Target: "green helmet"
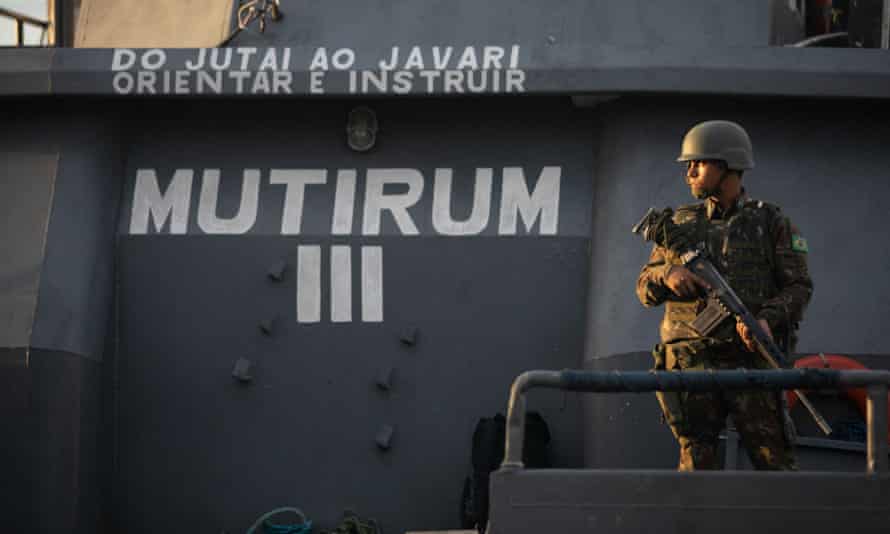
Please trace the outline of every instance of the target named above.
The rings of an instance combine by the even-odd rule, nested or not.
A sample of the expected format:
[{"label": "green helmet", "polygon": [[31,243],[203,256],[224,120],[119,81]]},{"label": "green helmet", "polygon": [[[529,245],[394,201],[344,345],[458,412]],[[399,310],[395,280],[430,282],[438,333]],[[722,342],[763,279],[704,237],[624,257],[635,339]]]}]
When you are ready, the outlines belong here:
[{"label": "green helmet", "polygon": [[676,161],[683,162],[694,160],[724,160],[730,170],[746,170],[754,167],[752,146],[749,136],[741,126],[733,122],[720,120],[702,122],[691,128],[686,134],[682,143],[681,153]]}]

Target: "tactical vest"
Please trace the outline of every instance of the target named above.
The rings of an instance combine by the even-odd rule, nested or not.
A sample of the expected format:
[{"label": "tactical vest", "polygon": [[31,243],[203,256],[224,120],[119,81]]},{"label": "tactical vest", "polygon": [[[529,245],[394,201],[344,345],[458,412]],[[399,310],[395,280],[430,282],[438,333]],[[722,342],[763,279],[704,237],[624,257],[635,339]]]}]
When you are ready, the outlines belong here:
[{"label": "tactical vest", "polygon": [[[759,201],[744,200],[727,219],[708,220],[704,203],[679,207],[673,217],[675,223],[688,229],[695,237],[695,242],[704,245],[714,264],[750,311],[756,315],[765,301],[775,296],[779,290],[774,277],[775,247],[770,230],[773,222],[779,215],[778,208]],[[689,300],[669,300],[666,304],[665,315],[661,325],[661,337],[664,342],[700,337],[689,325],[698,313],[704,309],[705,303],[703,299]],[[737,340],[734,321],[728,320],[710,336],[724,341]],[[681,264],[680,257],[668,250],[666,260],[672,264]]]}]

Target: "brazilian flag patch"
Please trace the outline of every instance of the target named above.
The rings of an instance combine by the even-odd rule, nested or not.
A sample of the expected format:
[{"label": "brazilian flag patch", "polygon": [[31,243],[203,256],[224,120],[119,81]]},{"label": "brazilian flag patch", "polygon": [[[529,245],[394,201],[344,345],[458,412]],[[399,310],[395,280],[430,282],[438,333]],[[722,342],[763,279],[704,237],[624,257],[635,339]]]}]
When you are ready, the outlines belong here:
[{"label": "brazilian flag patch", "polygon": [[791,247],[793,251],[803,253],[808,253],[808,245],[806,239],[800,235],[796,234],[793,234],[791,240]]}]

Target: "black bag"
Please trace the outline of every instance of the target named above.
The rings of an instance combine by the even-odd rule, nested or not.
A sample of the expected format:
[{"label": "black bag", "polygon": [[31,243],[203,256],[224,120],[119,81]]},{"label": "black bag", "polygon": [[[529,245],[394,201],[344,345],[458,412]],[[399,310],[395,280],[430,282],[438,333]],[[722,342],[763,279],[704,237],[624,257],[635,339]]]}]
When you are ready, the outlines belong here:
[{"label": "black bag", "polygon": [[[504,458],[505,434],[505,416],[499,413],[490,418],[480,418],[473,433],[472,450],[472,472],[464,481],[461,502],[461,526],[465,529],[476,529],[483,533],[487,525],[489,506],[489,477],[491,472],[498,469]],[[538,412],[529,412],[526,416],[523,455],[523,463],[528,468],[550,468],[549,447],[551,437],[548,425]]]}]

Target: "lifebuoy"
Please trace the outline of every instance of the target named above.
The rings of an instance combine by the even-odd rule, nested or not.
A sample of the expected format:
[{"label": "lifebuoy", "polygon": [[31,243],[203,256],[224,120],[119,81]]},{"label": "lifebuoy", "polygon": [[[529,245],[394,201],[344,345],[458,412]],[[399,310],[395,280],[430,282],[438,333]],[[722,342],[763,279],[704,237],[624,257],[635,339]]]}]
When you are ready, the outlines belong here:
[{"label": "lifebuoy", "polygon": [[[839,355],[828,355],[820,354],[801,358],[794,362],[794,368],[829,369],[842,370],[868,370],[866,366],[851,358]],[[849,388],[842,391],[846,396],[856,404],[864,420],[867,420],[867,394],[865,388]],[[787,391],[786,395],[789,411],[798,400],[797,394],[793,391]],[[890,420],[888,420],[888,442],[890,442]],[[888,410],[890,410],[890,394],[888,394]]]}]

